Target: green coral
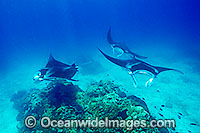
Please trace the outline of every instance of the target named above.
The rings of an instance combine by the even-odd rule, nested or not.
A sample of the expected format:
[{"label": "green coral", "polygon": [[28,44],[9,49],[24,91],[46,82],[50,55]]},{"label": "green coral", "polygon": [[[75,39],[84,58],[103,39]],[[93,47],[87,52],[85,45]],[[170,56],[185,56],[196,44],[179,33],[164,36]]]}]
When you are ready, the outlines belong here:
[{"label": "green coral", "polygon": [[[19,111],[20,116],[18,127],[20,132],[34,132],[38,133],[47,132],[135,132],[158,132],[158,129],[144,128],[136,128],[130,131],[125,128],[63,128],[50,128],[46,129],[41,127],[38,124],[35,128],[31,129],[26,128],[24,124],[24,119],[29,115],[33,115],[39,121],[42,117],[46,116],[52,119],[58,120],[71,119],[86,119],[91,118],[93,121],[97,116],[99,120],[104,120],[107,116],[110,120],[113,119],[125,120],[134,119],[141,120],[145,119],[147,121],[151,119],[149,112],[142,107],[142,105],[138,107],[138,103],[132,99],[129,99],[122,90],[119,85],[117,85],[110,81],[103,80],[99,82],[94,82],[89,85],[86,91],[82,91],[78,86],[76,86],[69,82],[65,81],[56,80],[49,83],[46,88],[41,90],[37,89],[33,89],[24,96],[13,102],[19,104],[17,105],[24,108]],[[19,100],[23,100],[24,101],[20,103]]]}]

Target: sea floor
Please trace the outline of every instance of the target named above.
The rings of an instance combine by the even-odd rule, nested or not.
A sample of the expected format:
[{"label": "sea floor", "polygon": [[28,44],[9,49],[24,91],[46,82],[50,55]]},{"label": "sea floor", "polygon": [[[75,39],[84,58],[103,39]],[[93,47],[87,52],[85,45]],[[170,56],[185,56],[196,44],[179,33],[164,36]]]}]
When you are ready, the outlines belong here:
[{"label": "sea floor", "polygon": [[[128,95],[134,95],[142,99],[146,102],[149,109],[152,115],[159,119],[176,119],[176,131],[186,133],[191,131],[193,133],[198,133],[200,130],[200,126],[199,119],[200,113],[199,109],[200,103],[200,94],[199,87],[200,71],[198,71],[196,65],[198,64],[198,60],[195,60],[188,57],[188,58],[181,59],[181,57],[177,57],[175,61],[173,57],[158,56],[160,57],[150,57],[153,59],[146,59],[150,62],[156,63],[162,66],[166,66],[179,69],[184,72],[184,75],[173,71],[165,72],[161,73],[155,80],[152,86],[148,88],[144,87],[145,82],[147,77],[143,75],[137,75],[138,83],[139,84],[137,88],[134,88],[132,80],[125,70],[109,62],[102,56],[98,52],[98,63],[92,64],[94,68],[98,69],[98,73],[91,69],[86,72],[87,68],[87,65],[82,68],[81,67],[79,72],[74,78],[80,81],[73,83],[78,85],[81,89],[85,90],[90,83],[94,81],[105,80],[105,79],[114,81],[116,84],[120,84],[126,91]],[[27,64],[28,65],[23,65],[12,71],[3,77],[5,78],[0,80],[0,123],[0,132],[12,133],[17,132],[17,124],[16,117],[18,112],[13,108],[13,103],[9,101],[11,97],[17,90],[26,90],[32,88],[41,88],[45,86],[45,83],[35,84],[32,80],[33,75],[36,70],[40,69],[40,66],[35,66],[31,67]],[[191,125],[191,123],[195,123],[198,125]]]}]

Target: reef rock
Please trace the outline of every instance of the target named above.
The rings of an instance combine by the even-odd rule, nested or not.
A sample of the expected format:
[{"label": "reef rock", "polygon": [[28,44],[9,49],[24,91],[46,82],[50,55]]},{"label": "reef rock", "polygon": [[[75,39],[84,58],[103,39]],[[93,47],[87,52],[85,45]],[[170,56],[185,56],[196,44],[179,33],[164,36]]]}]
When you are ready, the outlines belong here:
[{"label": "reef rock", "polygon": [[84,120],[89,118],[94,119],[97,117],[102,120],[107,117],[110,119],[126,120],[133,119],[142,120],[144,119],[148,121],[152,119],[147,108],[146,104],[137,98],[133,96],[128,98],[125,93],[121,89],[119,85],[117,85],[110,81],[106,81],[94,82],[89,85],[86,91],[82,91],[78,86],[72,84],[71,82],[55,80],[55,81],[49,83],[46,88],[40,90],[38,89],[31,89],[31,91],[22,91],[14,94],[11,100],[14,102],[14,106],[19,112],[17,119],[19,122],[18,126],[19,132],[23,132],[27,133],[32,132],[45,132],[43,133],[50,132],[134,132],[148,132],[146,133],[160,132],[155,128],[134,128],[128,131],[127,128],[70,128],[43,128],[37,123],[36,127],[30,129],[25,126],[24,121],[27,116],[31,115],[35,117],[37,121],[40,121],[42,117],[46,116],[53,120],[54,119],[56,120],[77,119],[79,120],[84,119]]}]

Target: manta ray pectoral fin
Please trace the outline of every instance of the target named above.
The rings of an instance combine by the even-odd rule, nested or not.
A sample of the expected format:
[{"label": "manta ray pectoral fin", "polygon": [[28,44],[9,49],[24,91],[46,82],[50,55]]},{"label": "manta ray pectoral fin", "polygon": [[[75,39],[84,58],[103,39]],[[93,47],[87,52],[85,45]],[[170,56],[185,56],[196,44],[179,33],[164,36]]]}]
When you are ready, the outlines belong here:
[{"label": "manta ray pectoral fin", "polygon": [[111,36],[111,26],[110,26],[108,31],[107,34],[107,40],[109,44],[115,44],[118,43],[114,41]]},{"label": "manta ray pectoral fin", "polygon": [[140,55],[136,54],[138,55],[134,55],[138,58],[143,59],[147,59],[148,57]]},{"label": "manta ray pectoral fin", "polygon": [[129,53],[133,55],[133,56],[141,59],[145,59],[148,58],[148,57],[140,55],[130,51]]},{"label": "manta ray pectoral fin", "polygon": [[182,74],[185,74],[181,71],[176,69],[161,67],[155,67],[154,65],[154,67],[158,72],[159,74],[161,72],[170,70],[178,72]]},{"label": "manta ray pectoral fin", "polygon": [[45,67],[46,68],[60,67],[69,67],[70,65],[63,63],[57,60],[53,57],[51,53],[50,53],[48,62],[47,63]]},{"label": "manta ray pectoral fin", "polygon": [[104,57],[113,63],[124,68],[126,68],[126,66],[129,61],[130,60],[122,60],[114,58],[110,56],[109,56],[99,49],[99,50],[104,56]]}]

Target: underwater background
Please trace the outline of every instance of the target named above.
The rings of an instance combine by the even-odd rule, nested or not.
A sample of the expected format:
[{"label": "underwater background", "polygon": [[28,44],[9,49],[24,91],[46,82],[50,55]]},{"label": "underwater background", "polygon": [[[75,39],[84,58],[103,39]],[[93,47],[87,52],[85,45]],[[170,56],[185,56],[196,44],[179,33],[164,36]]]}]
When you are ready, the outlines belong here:
[{"label": "underwater background", "polygon": [[[0,126],[0,132],[17,132],[17,124],[16,117],[18,112],[13,108],[13,104],[10,100],[11,96],[16,92],[20,90],[28,90],[32,88],[41,88],[45,86],[45,83],[37,84],[33,82],[33,76],[36,71],[44,67],[48,60],[49,54],[52,53],[54,57],[60,61],[71,64],[74,62],[80,66],[80,70],[75,76],[79,81],[74,83],[84,90],[92,81],[106,80],[112,80],[116,83],[122,85],[126,90],[128,95],[134,95],[144,100],[149,108],[150,112],[159,119],[161,114],[167,119],[175,119],[177,123],[176,132],[200,132],[200,127],[199,116],[200,96],[199,85],[200,64],[199,60],[200,54],[200,21],[199,8],[200,2],[196,0],[191,1],[187,0],[172,0],[164,1],[156,0],[152,1],[142,0],[128,0],[124,1],[116,0],[105,1],[79,0],[34,0],[30,1],[20,0],[2,0],[0,3],[0,97]],[[139,75],[137,78],[141,81],[138,88],[134,88],[132,80],[125,70],[107,61],[100,53],[97,48],[100,48],[111,55],[112,53],[106,40],[107,32],[110,26],[112,27],[112,35],[114,39],[124,42],[132,51],[148,57],[145,61],[155,65],[175,68],[184,72],[184,75],[171,71],[160,74],[153,85],[149,88],[143,87],[146,77]],[[160,110],[161,105],[166,106]],[[183,114],[180,119],[179,113]]]}]

